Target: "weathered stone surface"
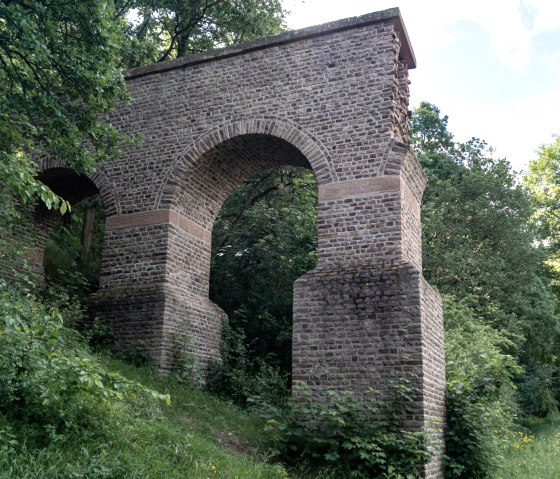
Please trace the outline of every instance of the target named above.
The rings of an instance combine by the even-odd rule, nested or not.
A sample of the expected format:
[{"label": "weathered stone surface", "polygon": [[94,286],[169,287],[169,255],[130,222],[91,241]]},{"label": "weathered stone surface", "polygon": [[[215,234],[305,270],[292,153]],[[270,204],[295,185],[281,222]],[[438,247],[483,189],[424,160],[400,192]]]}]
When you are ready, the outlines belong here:
[{"label": "weathered stone surface", "polygon": [[[217,359],[222,311],[208,300],[212,224],[224,201],[234,188],[256,172],[280,165],[297,165],[312,168],[319,185],[318,224],[318,266],[295,283],[293,362],[294,379],[305,381],[317,390],[328,386],[364,392],[371,386],[383,391],[389,379],[400,373],[414,373],[420,391],[413,415],[407,419],[410,428],[427,428],[440,440],[444,414],[444,369],[441,301],[422,277],[420,205],[426,179],[408,143],[408,71],[416,63],[397,8],[297,31],[215,52],[201,54],[129,71],[126,78],[132,101],[118,110],[111,121],[127,134],[143,136],[142,143],[126,150],[122,161],[106,164],[92,178],[108,209],[100,291],[90,299],[94,310],[113,324],[121,348],[142,340],[163,372],[171,367],[173,337],[187,331],[195,341],[195,351],[203,361]],[[434,446],[435,455],[424,476],[442,478],[442,446]]]}]

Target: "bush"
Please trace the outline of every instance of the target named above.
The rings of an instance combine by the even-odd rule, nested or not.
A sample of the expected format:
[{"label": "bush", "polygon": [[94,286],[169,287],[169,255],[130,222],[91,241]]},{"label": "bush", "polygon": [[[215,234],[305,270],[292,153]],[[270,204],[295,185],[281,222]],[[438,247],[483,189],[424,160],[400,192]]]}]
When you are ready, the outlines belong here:
[{"label": "bush", "polygon": [[446,478],[486,478],[491,470],[498,464],[503,444],[501,438],[507,436],[511,430],[517,412],[515,390],[512,377],[521,371],[514,358],[501,352],[512,344],[501,334],[489,326],[483,324],[463,301],[458,303],[452,296],[444,296],[444,315],[446,330],[447,387],[446,391],[447,411],[447,426],[445,434],[446,448]]},{"label": "bush", "polygon": [[252,398],[251,402],[260,416],[265,422],[263,444],[270,454],[289,463],[297,463],[303,460],[319,466],[336,466],[343,477],[366,478],[420,478],[419,467],[430,460],[426,433],[422,431],[413,432],[403,424],[403,420],[410,411],[416,391],[410,380],[402,378],[393,383],[387,399],[383,399],[371,389],[365,397],[357,397],[353,393],[327,390],[322,398],[315,397],[307,387],[299,385],[295,396],[288,403],[287,407],[279,407],[263,402],[261,398]]},{"label": "bush", "polygon": [[189,332],[191,329],[191,322],[189,318],[184,318],[182,322],[182,332],[178,333],[173,333],[171,338],[172,342],[172,375],[179,383],[198,388],[204,387],[206,383],[205,370],[203,363],[201,363],[194,351],[197,341],[193,338]]},{"label": "bush", "polygon": [[49,440],[54,436],[69,432],[102,431],[111,407],[131,397],[139,399],[169,401],[168,396],[163,396],[117,374],[108,372],[99,361],[89,354],[86,345],[81,342],[77,333],[64,327],[62,316],[59,310],[42,302],[30,292],[12,287],[0,280],[0,388],[0,414],[15,424],[24,425],[28,433],[33,430],[35,439],[40,441]]},{"label": "bush", "polygon": [[519,389],[522,411],[529,416],[542,417],[558,415],[558,409],[559,403],[558,398],[555,397],[554,392],[560,390],[557,377],[558,371],[557,367],[549,364],[541,363],[535,361],[525,367],[525,374],[521,375],[518,379],[517,385]]},{"label": "bush", "polygon": [[233,400],[237,405],[245,405],[249,397],[258,396],[264,399],[268,404],[280,405],[284,403],[290,394],[289,386],[289,375],[278,367],[268,364],[263,358],[252,358],[245,344],[245,336],[243,332],[232,328],[227,320],[222,324],[222,333],[220,349],[221,361],[210,363],[207,387],[209,391]]}]

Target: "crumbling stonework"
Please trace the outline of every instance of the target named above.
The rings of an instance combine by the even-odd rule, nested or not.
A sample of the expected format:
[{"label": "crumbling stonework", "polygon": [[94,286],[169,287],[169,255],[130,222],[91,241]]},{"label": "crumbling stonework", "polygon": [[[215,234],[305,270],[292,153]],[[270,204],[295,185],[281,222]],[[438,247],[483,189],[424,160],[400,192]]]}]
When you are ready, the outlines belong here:
[{"label": "crumbling stonework", "polygon": [[[140,144],[127,149],[120,162],[107,164],[93,178],[108,211],[100,291],[90,299],[92,308],[112,324],[120,347],[129,347],[141,339],[162,372],[171,369],[173,337],[186,331],[194,338],[197,355],[203,361],[217,359],[222,311],[208,299],[212,226],[223,202],[236,186],[259,171],[281,165],[307,166],[315,173],[319,187],[318,222],[318,266],[294,284],[293,377],[319,390],[328,386],[365,392],[369,386],[383,391],[389,379],[400,373],[414,374],[420,391],[409,427],[429,429],[440,440],[444,414],[444,363],[441,300],[422,277],[420,206],[426,179],[408,143],[408,70],[416,64],[398,8],[283,34],[215,52],[194,55],[129,71],[126,76],[131,98],[111,119],[124,133],[143,136]],[[442,446],[434,446],[435,458],[425,471],[425,477],[442,478]]]}]

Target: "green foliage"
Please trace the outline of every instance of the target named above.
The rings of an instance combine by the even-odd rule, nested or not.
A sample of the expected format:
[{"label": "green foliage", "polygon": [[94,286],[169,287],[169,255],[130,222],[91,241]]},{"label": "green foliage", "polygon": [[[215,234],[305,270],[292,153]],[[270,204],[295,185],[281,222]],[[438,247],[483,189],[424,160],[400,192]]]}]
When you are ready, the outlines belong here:
[{"label": "green foliage", "polygon": [[441,118],[439,108],[436,106],[427,102],[421,102],[415,111],[410,123],[410,127],[411,141],[417,153],[424,156],[429,155],[444,154],[454,149],[453,135],[447,130],[448,118],[447,114]]},{"label": "green foliage", "polygon": [[[233,478],[284,479],[297,477],[287,473],[282,464],[268,465],[262,457],[251,452],[251,448],[256,446],[259,423],[257,419],[229,404],[202,391],[185,386],[169,376],[163,377],[150,369],[136,367],[114,360],[99,358],[107,372],[124,377],[129,381],[142,384],[145,389],[165,391],[172,397],[171,405],[164,408],[149,407],[142,403],[140,396],[126,398],[109,406],[104,434],[72,431],[57,435],[40,446],[29,440],[30,429],[0,415],[0,477],[56,479],[64,478],[149,479],[171,478],[178,479],[229,479]],[[308,475],[305,479],[326,477]]]},{"label": "green foliage", "polygon": [[237,404],[245,404],[247,398],[257,395],[264,397],[273,404],[283,403],[289,394],[289,376],[291,372],[291,354],[293,281],[316,265],[316,209],[317,187],[313,174],[306,170],[288,167],[268,171],[254,176],[238,188],[224,204],[213,229],[213,251],[211,272],[210,297],[225,310],[230,319],[223,324],[221,346],[221,362],[213,365],[208,387],[215,392],[233,399]]},{"label": "green foliage", "polygon": [[211,273],[210,298],[223,308],[228,315],[232,328],[243,332],[245,345],[251,357],[257,357],[285,371],[291,371],[291,334],[293,291],[293,281],[316,265],[316,207],[317,189],[315,179],[311,172],[297,168],[285,168],[277,170],[271,170],[253,177],[234,192],[223,206],[213,230],[213,251]]},{"label": "green foliage", "polygon": [[232,400],[237,404],[244,405],[250,397],[259,396],[269,403],[277,406],[285,403],[290,393],[288,377],[288,372],[269,364],[261,358],[252,356],[246,346],[244,331],[234,329],[226,319],[222,326],[220,350],[221,361],[209,364],[209,380],[207,386],[208,390]]},{"label": "green foliage", "polygon": [[306,386],[299,385],[294,396],[286,408],[269,405],[259,397],[251,400],[259,414],[265,421],[263,443],[271,454],[289,462],[308,461],[316,466],[327,465],[336,466],[341,477],[372,478],[401,478],[411,479],[420,477],[419,466],[428,462],[430,458],[427,446],[427,435],[421,431],[413,432],[402,423],[411,411],[416,390],[409,379],[402,378],[392,382],[387,399],[382,399],[376,391],[369,390],[364,397],[357,397],[352,393],[326,389],[324,397],[316,397]]},{"label": "green foliage", "polygon": [[428,280],[446,295],[444,307],[446,339],[448,429],[446,434],[447,458],[447,476],[452,477],[486,477],[495,467],[501,452],[501,437],[507,436],[518,403],[522,413],[544,415],[557,412],[559,324],[544,262],[547,251],[536,244],[536,232],[532,222],[534,199],[529,191],[520,184],[507,161],[494,158],[484,142],[474,139],[464,143],[455,143],[447,128],[447,120],[434,105],[422,102],[410,123],[414,146],[429,181],[424,198],[422,225],[423,229],[424,272]]},{"label": "green foliage", "polygon": [[193,351],[196,341],[188,332],[191,328],[190,321],[187,317],[180,326],[184,332],[178,333],[174,333],[171,339],[172,343],[172,354],[173,362],[172,373],[177,381],[186,384],[196,387],[202,387],[206,384],[206,380],[204,368]]},{"label": "green foliage", "polygon": [[112,405],[134,398],[138,400],[151,398],[169,400],[167,396],[163,396],[121,376],[107,371],[99,362],[89,354],[77,333],[64,327],[61,313],[56,307],[45,304],[28,292],[8,286],[5,282],[0,282],[0,316],[2,323],[0,334],[0,415],[34,433],[34,439],[42,443],[61,434],[103,431],[107,423],[107,417]]},{"label": "green foliage", "polygon": [[[428,279],[442,291],[461,297],[469,297],[472,301],[472,306],[496,328],[508,330],[512,334],[523,335],[521,311],[532,284],[536,279],[543,257],[532,245],[533,236],[528,222],[531,214],[529,195],[517,184],[507,162],[485,156],[484,143],[472,142],[460,146],[453,155],[437,159],[437,169],[427,162],[426,171],[430,178],[423,213],[425,272]],[[521,263],[524,268],[523,273],[519,270]]]},{"label": "green foliage", "polygon": [[199,0],[191,0],[187,2],[180,0],[160,0],[156,2],[148,0],[137,0],[131,1],[117,0],[117,7],[128,36],[127,53],[124,64],[129,67],[166,60],[219,47],[227,46],[277,33],[284,28],[284,17],[285,13],[279,0],[221,0],[217,1]]},{"label": "green foliage", "polygon": [[123,351],[116,352],[115,357],[119,359],[136,367],[152,367],[152,360],[147,350],[148,349],[145,341],[141,340],[135,340],[129,348]]},{"label": "green foliage", "polygon": [[549,415],[553,416],[558,414],[560,383],[558,364],[548,364],[535,359],[525,366],[523,375],[520,375],[517,381],[521,406],[524,413],[529,416],[538,417],[545,417]]},{"label": "green foliage", "polygon": [[[63,214],[70,211],[71,207],[69,203],[57,195],[45,185],[36,179],[36,167],[23,152],[19,151],[14,153],[6,153],[2,159],[0,156],[0,177],[3,181],[0,184],[0,194],[6,198],[6,202],[12,203],[14,199],[7,200],[8,197],[15,196],[24,204],[32,203],[38,198],[49,210],[53,208],[59,210]],[[5,217],[10,210],[15,215],[12,204],[10,209],[4,212]]]},{"label": "green foliage", "polygon": [[93,320],[81,324],[81,333],[87,343],[94,352],[107,352],[114,343],[114,332],[110,325],[108,325],[105,321],[98,317],[94,317]]},{"label": "green foliage", "polygon": [[74,205],[70,216],[65,217],[65,221],[61,221],[50,237],[44,251],[44,266],[45,278],[48,283],[60,286],[80,297],[84,296],[98,289],[101,265],[101,257],[105,227],[105,211],[100,201],[95,200],[95,218],[91,250],[85,259],[82,258],[82,235],[88,199]]},{"label": "green foliage", "polygon": [[541,238],[551,241],[554,248],[560,247],[559,239],[560,233],[560,137],[556,137],[554,141],[550,144],[541,146],[538,151],[538,158],[530,162],[528,173],[523,180],[531,192],[535,208],[535,220],[540,229]]},{"label": "green foliage", "polygon": [[529,479],[552,478],[560,477],[560,419],[556,417],[544,419],[533,419],[525,421],[526,430],[519,431],[503,440],[507,447],[507,451],[499,469],[492,475],[493,479]]},{"label": "green foliage", "polygon": [[551,144],[541,146],[538,151],[538,157],[529,163],[529,172],[524,178],[524,183],[531,193],[534,211],[533,220],[539,234],[538,239],[547,252],[552,280],[555,287],[556,297],[560,299],[560,186],[560,137],[556,137]]},{"label": "green foliage", "polygon": [[54,207],[64,213],[69,207],[68,203],[60,199],[35,178],[35,167],[30,157],[38,158],[44,156],[63,160],[78,172],[91,171],[97,161],[117,156],[119,142],[124,139],[112,125],[103,121],[103,116],[128,95],[118,66],[124,37],[116,20],[112,1],[83,2],[14,0],[0,3],[0,160],[1,189],[10,194],[16,194],[24,202],[40,198],[49,209]]},{"label": "green foliage", "polygon": [[531,220],[533,212],[531,195],[518,181],[507,160],[493,158],[485,143],[475,139],[465,143],[452,143],[446,129],[447,121],[435,106],[423,102],[413,118],[413,133],[419,158],[428,176],[428,182],[423,210],[423,231],[424,271],[427,279],[443,293],[451,294],[465,302],[482,321],[512,341],[502,346],[502,352],[516,356],[519,363],[528,371],[541,371],[532,380],[532,387],[527,387],[527,374],[519,376],[522,404],[528,407],[527,411],[545,415],[556,410],[554,398],[559,392],[557,383],[553,380],[558,374],[557,350],[560,345],[560,322],[543,263],[546,258],[546,250],[536,246],[536,234]]},{"label": "green foliage", "polygon": [[515,386],[512,378],[522,371],[513,357],[502,352],[508,348],[510,341],[490,326],[486,325],[467,305],[468,301],[457,302],[453,297],[446,295],[444,299],[444,313],[446,332],[446,361],[447,387],[446,391],[447,413],[447,426],[445,434],[446,448],[446,476],[452,478],[486,478],[499,462],[502,446],[501,437],[509,434],[516,417]]}]

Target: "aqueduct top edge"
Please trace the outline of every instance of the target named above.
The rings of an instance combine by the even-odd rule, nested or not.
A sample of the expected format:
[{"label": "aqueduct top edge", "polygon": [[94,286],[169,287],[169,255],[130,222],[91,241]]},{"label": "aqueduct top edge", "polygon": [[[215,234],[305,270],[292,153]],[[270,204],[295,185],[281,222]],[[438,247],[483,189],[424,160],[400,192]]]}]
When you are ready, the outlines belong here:
[{"label": "aqueduct top edge", "polygon": [[194,54],[167,61],[130,69],[123,73],[126,80],[176,69],[185,68],[189,66],[239,55],[252,51],[259,50],[294,42],[314,37],[326,35],[360,27],[392,19],[401,44],[400,55],[405,61],[409,69],[416,68],[416,61],[399,8],[395,7],[390,9],[335,21],[291,31],[212,51]]}]

